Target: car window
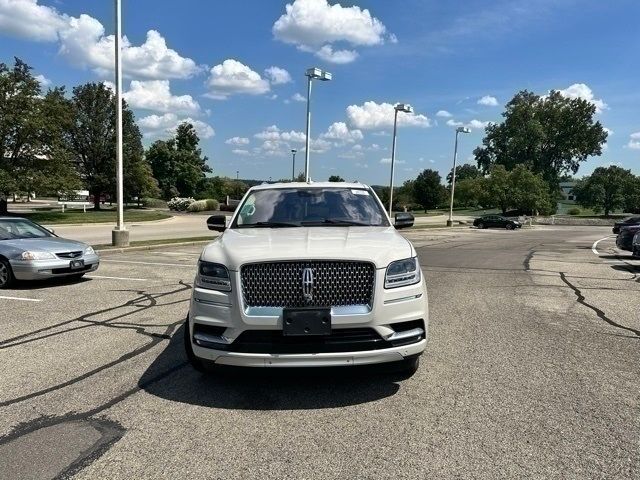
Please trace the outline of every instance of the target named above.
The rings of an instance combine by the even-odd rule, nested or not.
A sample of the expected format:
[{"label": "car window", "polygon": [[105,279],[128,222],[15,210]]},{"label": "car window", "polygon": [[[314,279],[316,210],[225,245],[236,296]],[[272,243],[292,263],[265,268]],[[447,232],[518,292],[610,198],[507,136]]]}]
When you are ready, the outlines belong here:
[{"label": "car window", "polygon": [[50,232],[36,224],[26,219],[4,219],[0,221],[0,240],[35,238],[44,238],[52,236]]},{"label": "car window", "polygon": [[378,201],[367,189],[335,188],[277,188],[252,191],[241,206],[232,227],[245,228],[255,226],[283,227],[290,226],[319,226],[323,225],[348,226],[352,225],[369,226],[389,226],[388,220]]}]

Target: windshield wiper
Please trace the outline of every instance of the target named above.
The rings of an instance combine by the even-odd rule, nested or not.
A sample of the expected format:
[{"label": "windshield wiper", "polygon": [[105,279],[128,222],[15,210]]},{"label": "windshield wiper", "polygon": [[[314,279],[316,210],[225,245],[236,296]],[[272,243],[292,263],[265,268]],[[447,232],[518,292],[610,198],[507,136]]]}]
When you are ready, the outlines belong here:
[{"label": "windshield wiper", "polygon": [[320,225],[324,225],[328,224],[338,226],[379,226],[377,225],[373,225],[369,223],[352,220],[334,219],[329,218],[321,221],[303,221],[301,225],[314,225],[312,224]]},{"label": "windshield wiper", "polygon": [[238,225],[238,228],[279,228],[296,227],[300,227],[301,225],[297,223],[287,222],[280,222],[262,221],[257,223]]}]

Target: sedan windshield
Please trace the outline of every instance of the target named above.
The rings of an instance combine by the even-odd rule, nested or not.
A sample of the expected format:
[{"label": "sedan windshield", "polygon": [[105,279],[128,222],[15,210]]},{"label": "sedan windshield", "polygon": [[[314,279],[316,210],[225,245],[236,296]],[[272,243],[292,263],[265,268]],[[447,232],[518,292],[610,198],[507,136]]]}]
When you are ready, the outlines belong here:
[{"label": "sedan windshield", "polygon": [[52,237],[51,233],[42,227],[26,219],[0,219],[0,240],[22,239],[35,238],[43,238]]},{"label": "sedan windshield", "polygon": [[257,190],[248,195],[241,207],[232,228],[274,228],[328,226],[389,226],[388,220],[378,201],[367,189],[337,188],[321,188],[286,188],[262,190]]}]

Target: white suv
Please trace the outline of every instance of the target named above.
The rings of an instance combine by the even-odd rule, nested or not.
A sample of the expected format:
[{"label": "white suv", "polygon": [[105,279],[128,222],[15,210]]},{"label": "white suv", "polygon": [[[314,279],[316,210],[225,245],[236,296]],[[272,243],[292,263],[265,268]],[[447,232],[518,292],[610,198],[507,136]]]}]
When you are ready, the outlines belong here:
[{"label": "white suv", "polygon": [[225,232],[204,249],[200,257],[185,332],[185,346],[191,365],[200,370],[212,364],[254,367],[282,367],[345,366],[394,362],[411,373],[417,369],[419,358],[427,343],[428,321],[428,303],[426,286],[414,246],[395,230],[414,224],[412,214],[397,214],[394,229],[379,199],[370,187],[357,183],[282,183],[256,186],[249,190],[227,226],[225,216],[211,216],[207,222],[210,229]]}]

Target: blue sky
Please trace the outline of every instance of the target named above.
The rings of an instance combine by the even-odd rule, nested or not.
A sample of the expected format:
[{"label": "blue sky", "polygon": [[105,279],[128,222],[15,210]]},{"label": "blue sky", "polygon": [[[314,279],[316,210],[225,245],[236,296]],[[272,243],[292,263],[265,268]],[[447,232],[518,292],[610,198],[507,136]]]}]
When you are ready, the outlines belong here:
[{"label": "blue sky", "polygon": [[[521,88],[544,94],[552,88],[591,100],[598,105],[598,119],[612,132],[602,157],[588,159],[578,174],[588,174],[597,166],[615,163],[640,174],[640,36],[637,29],[640,7],[638,0],[512,0],[449,2],[430,0],[360,0],[356,2],[317,0],[167,1],[123,0],[123,28],[129,42],[124,52],[125,94],[145,135],[145,144],[167,136],[183,118],[194,122],[202,138],[202,146],[215,174],[263,179],[288,177],[291,173],[291,148],[298,148],[297,171],[302,171],[305,122],[305,69],[314,65],[334,73],[332,82],[313,84],[311,177],[321,181],[334,174],[372,184],[388,183],[391,139],[392,103],[412,103],[417,115],[402,117],[397,146],[397,183],[416,176],[424,168],[436,168],[444,176],[451,166],[455,125],[470,125],[473,132],[460,140],[459,161],[472,162],[471,151],[481,143],[485,122],[499,121],[503,105]],[[10,64],[16,55],[31,65],[45,84],[73,86],[88,81],[113,81],[112,61],[113,7],[112,0],[0,0],[0,60]]]}]

